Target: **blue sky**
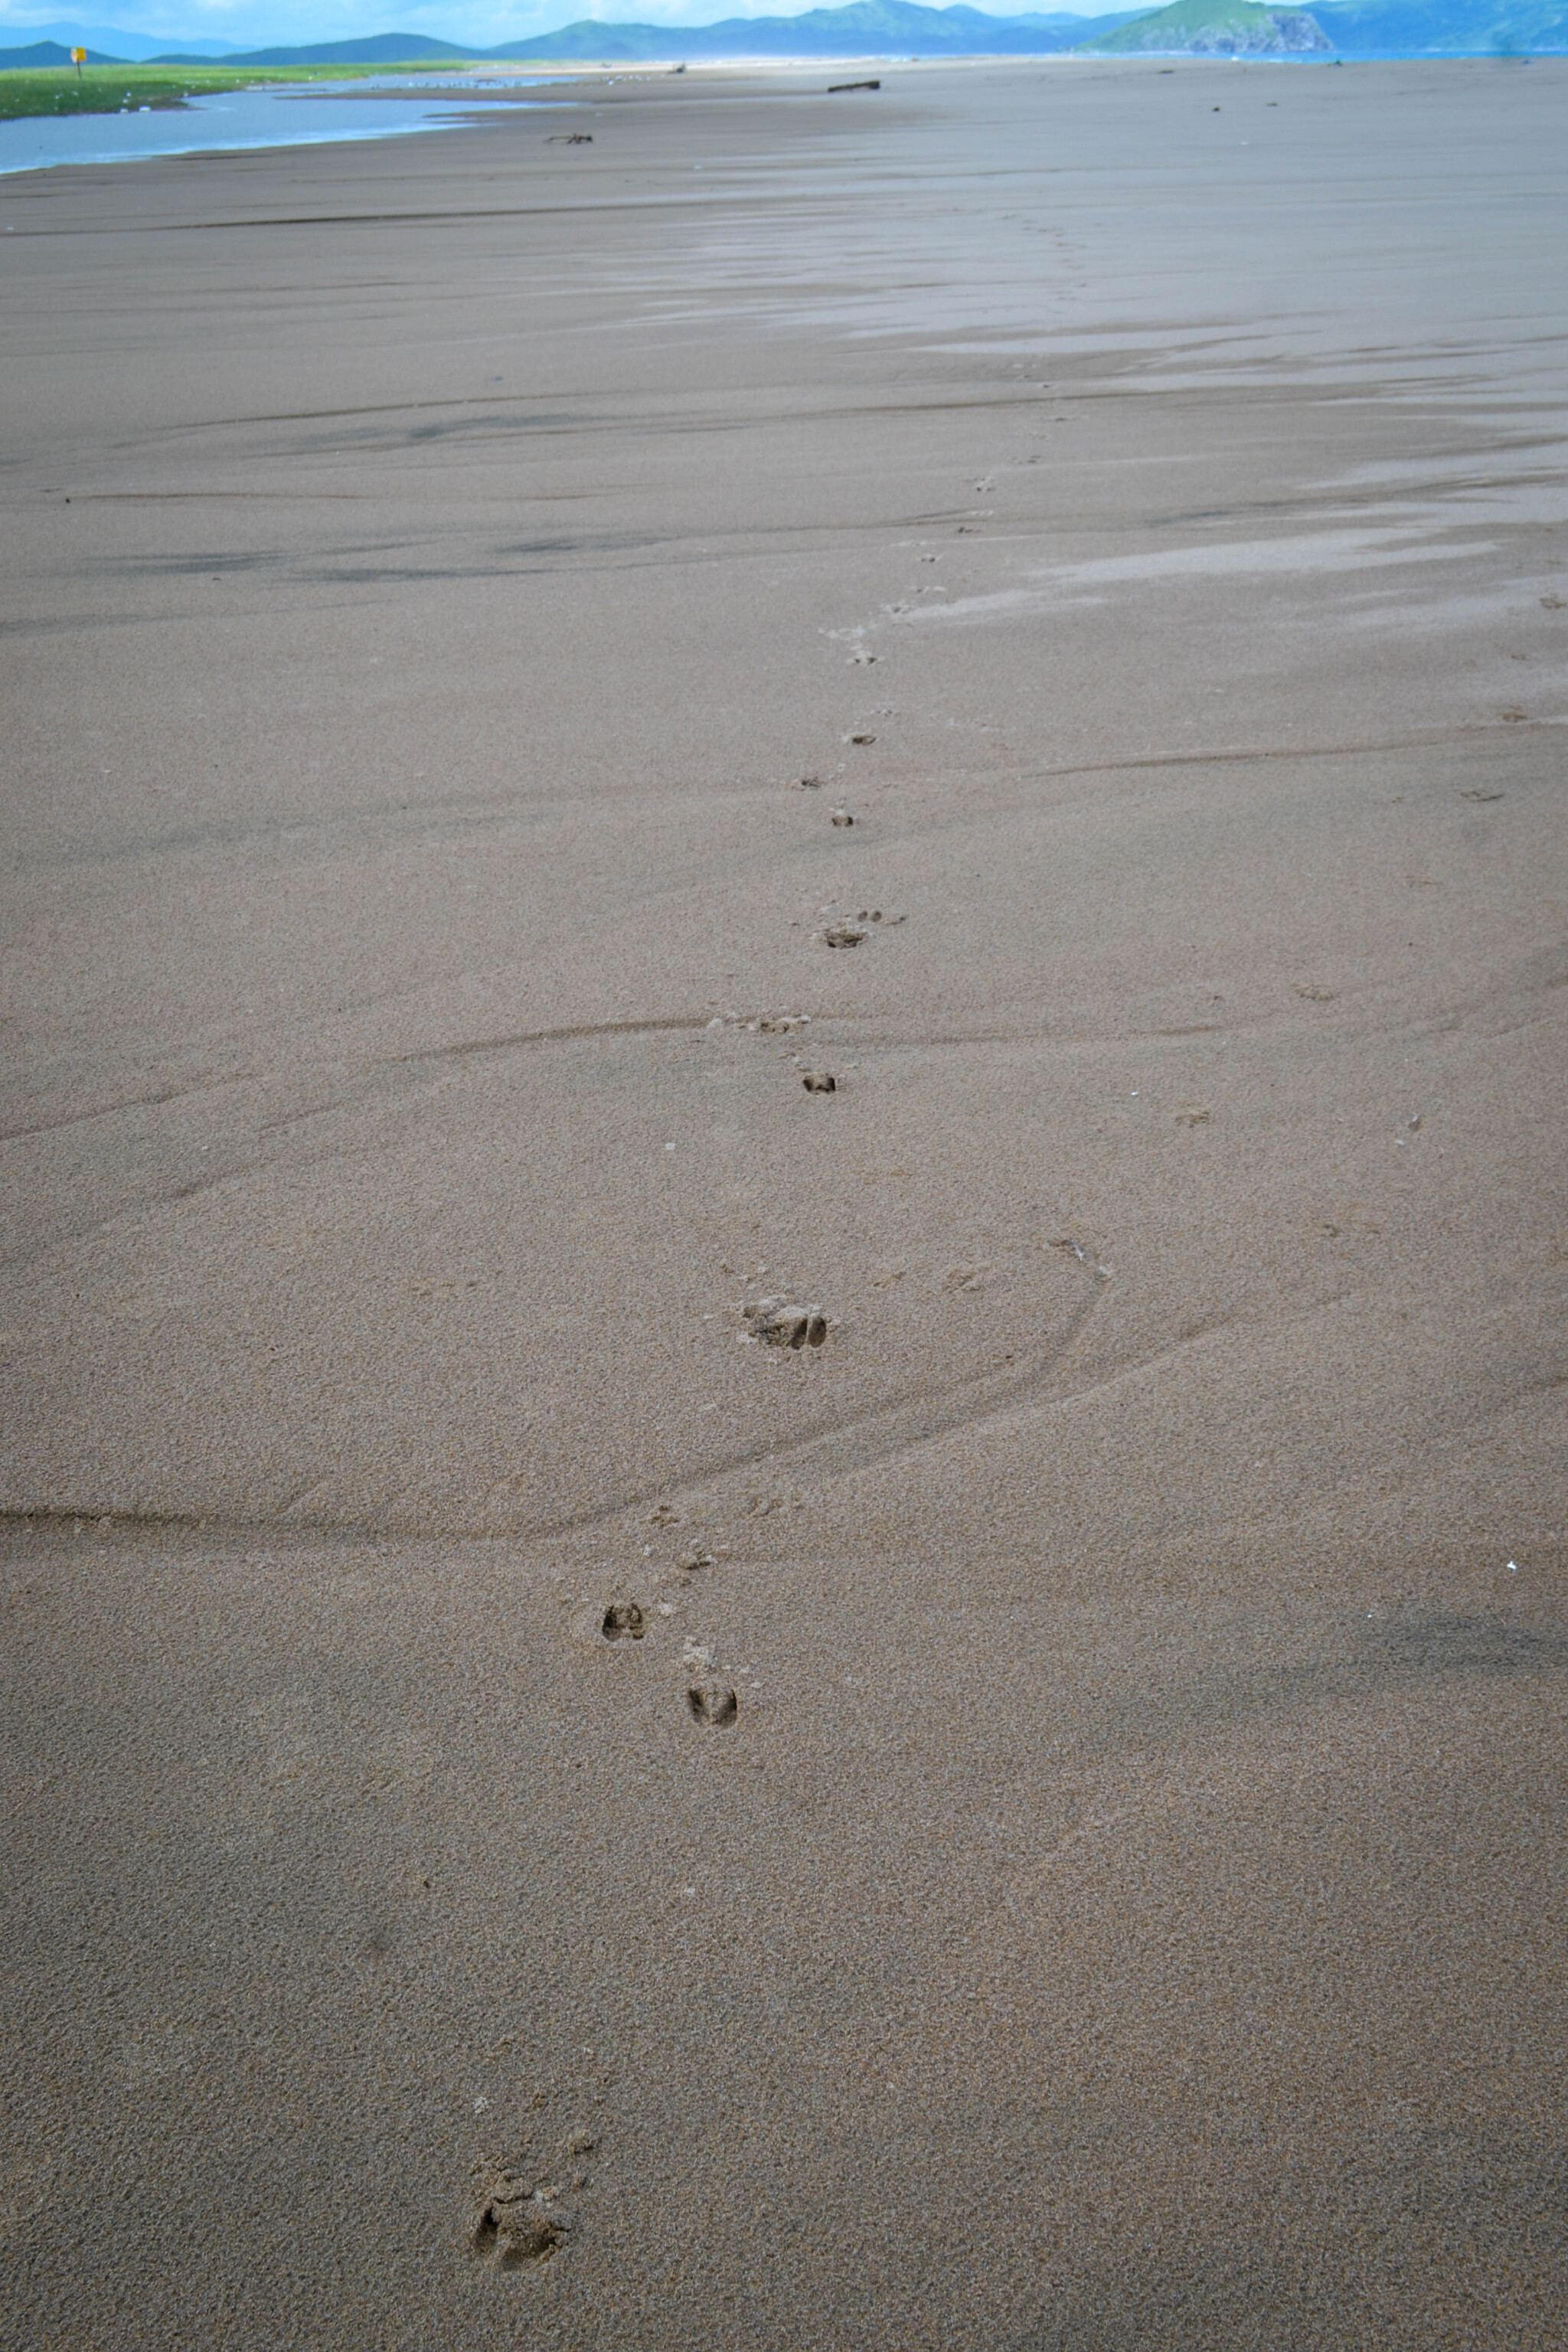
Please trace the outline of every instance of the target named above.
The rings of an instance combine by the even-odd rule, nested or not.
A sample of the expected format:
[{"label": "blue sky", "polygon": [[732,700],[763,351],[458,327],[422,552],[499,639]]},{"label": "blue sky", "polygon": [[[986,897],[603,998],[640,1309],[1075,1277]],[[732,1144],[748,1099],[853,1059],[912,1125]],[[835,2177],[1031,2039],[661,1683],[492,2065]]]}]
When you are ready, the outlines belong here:
[{"label": "blue sky", "polygon": [[[91,0],[77,22],[90,28],[116,26],[178,45],[182,40],[223,41],[237,47],[340,39],[395,29],[455,39],[465,46],[530,37],[581,17],[677,25],[708,23],[723,17],[798,14],[810,0],[454,0],[454,5],[401,5],[401,0],[145,0],[145,5],[116,5],[114,0]],[[0,46],[52,35],[69,21],[57,0],[0,0]],[[1089,15],[1114,6],[1115,0],[969,0],[990,15],[1015,15],[1030,10]]]}]

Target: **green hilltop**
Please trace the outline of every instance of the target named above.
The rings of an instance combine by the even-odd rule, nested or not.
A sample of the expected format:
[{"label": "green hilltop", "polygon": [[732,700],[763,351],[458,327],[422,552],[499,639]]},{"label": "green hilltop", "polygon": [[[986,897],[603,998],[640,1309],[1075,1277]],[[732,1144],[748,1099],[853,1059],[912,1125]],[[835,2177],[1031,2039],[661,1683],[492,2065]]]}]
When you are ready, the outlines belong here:
[{"label": "green hilltop", "polygon": [[1115,55],[1164,53],[1247,57],[1305,57],[1331,55],[1333,47],[1314,17],[1304,10],[1263,5],[1263,0],[1175,0],[1175,4],[1115,28],[1082,45],[1086,52]]}]

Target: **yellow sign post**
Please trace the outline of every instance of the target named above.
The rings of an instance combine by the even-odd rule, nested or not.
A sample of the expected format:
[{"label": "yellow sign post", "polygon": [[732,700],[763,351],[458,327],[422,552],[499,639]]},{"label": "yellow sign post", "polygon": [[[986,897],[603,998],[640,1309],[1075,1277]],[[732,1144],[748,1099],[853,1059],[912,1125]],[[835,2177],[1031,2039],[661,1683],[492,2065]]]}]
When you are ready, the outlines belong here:
[{"label": "yellow sign post", "polygon": [[81,69],[87,57],[87,49],[83,47],[72,47],[69,53],[71,61],[75,67],[79,81],[81,77]]}]

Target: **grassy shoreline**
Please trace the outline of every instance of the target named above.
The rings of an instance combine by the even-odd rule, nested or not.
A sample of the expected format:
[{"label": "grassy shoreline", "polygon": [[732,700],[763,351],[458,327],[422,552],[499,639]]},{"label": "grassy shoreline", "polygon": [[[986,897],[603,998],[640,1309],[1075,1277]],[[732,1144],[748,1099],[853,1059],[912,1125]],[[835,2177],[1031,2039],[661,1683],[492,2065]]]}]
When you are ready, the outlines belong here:
[{"label": "grassy shoreline", "polygon": [[280,68],[171,67],[150,65],[86,66],[79,78],[71,66],[0,70],[0,121],[86,113],[108,114],[182,108],[190,98],[255,88],[320,82],[347,82],[384,76],[462,68],[472,61],[436,59],[415,63]]}]

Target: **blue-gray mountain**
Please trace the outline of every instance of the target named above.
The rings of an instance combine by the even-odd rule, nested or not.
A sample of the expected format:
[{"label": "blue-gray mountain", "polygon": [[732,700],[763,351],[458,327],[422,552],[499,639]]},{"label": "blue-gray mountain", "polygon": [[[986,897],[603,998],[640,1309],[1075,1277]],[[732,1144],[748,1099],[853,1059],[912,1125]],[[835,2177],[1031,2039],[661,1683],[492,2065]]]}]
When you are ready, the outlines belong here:
[{"label": "blue-gray mountain", "polygon": [[[52,40],[39,40],[23,47],[0,50],[0,70],[20,69],[35,71],[49,68],[69,66],[71,47],[87,46],[78,41],[67,47]],[[115,65],[129,62],[124,57],[107,54],[88,46],[87,63],[97,65]]]},{"label": "blue-gray mountain", "polygon": [[1562,53],[1568,50],[1568,0],[1325,0],[1311,10],[1337,51],[1346,57],[1378,58]]},{"label": "blue-gray mountain", "polygon": [[[119,28],[72,20],[58,20],[26,27],[27,44],[48,43],[64,47],[85,46],[90,52],[103,52],[105,61],[119,63],[146,62],[171,46],[168,34],[156,37]],[[231,40],[185,39],[179,46],[209,60],[226,57],[234,46]],[[21,35],[23,27],[9,28]]]},{"label": "blue-gray mountain", "polygon": [[420,36],[394,34],[303,47],[281,47],[230,54],[223,62],[270,65],[398,62],[427,58],[569,59],[614,62],[742,57],[864,54],[939,56],[1052,53],[1070,48],[1087,37],[1124,24],[1143,11],[1131,8],[1091,18],[1058,13],[999,18],[966,5],[935,8],[915,5],[915,0],[850,0],[850,5],[796,16],[727,19],[704,26],[669,26],[584,19],[532,39],[479,50]]},{"label": "blue-gray mountain", "polygon": [[[1165,11],[1122,10],[1089,18],[1047,12],[996,17],[965,5],[932,9],[908,0],[851,0],[851,5],[789,16],[732,18],[698,28],[582,20],[531,40],[481,49],[397,31],[360,40],[222,53],[208,40],[158,53],[152,62],[188,64],[221,62],[278,68],[311,64],[363,64],[495,58],[634,61],[749,56],[940,56],[1047,54],[1086,46]],[[1327,48],[1350,58],[1568,52],[1568,0],[1318,0],[1308,11],[1278,9],[1279,16],[1304,15],[1321,30]],[[148,59],[151,46],[145,37],[94,26],[85,37],[104,63]],[[38,55],[37,40],[24,48],[0,51],[0,68],[65,62]],[[64,22],[36,28],[47,43],[79,42],[84,35]],[[1212,35],[1195,46],[1214,47]],[[1276,53],[1290,53],[1287,38]]]}]

